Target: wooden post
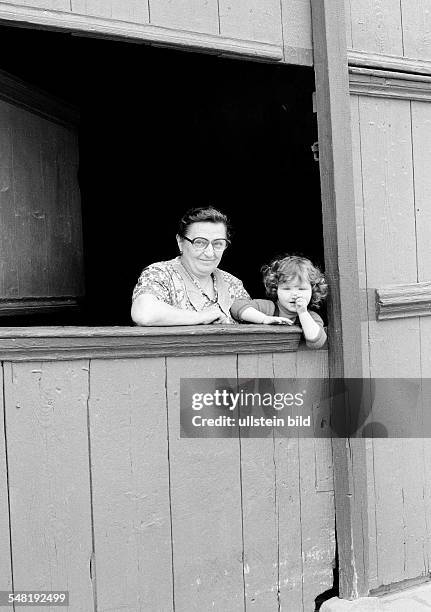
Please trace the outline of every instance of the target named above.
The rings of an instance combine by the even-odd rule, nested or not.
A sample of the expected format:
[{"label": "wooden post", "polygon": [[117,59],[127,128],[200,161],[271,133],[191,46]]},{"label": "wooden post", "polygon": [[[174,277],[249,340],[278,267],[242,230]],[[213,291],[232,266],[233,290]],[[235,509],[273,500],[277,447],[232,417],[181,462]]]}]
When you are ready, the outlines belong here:
[{"label": "wooden post", "polygon": [[[328,306],[329,328],[329,374],[331,378],[362,378],[362,368],[359,288],[353,175],[350,110],[344,4],[343,0],[311,0],[312,16],[320,163],[326,274],[329,281],[331,295]],[[340,571],[340,597],[350,599],[368,594],[368,538],[365,439],[338,438],[333,440],[336,517]]]}]

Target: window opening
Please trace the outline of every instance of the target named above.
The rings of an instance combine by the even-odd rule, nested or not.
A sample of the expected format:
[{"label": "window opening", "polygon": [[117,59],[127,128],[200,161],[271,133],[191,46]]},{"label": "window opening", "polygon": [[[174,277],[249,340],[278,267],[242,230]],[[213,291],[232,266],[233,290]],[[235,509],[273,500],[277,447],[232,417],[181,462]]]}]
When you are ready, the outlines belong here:
[{"label": "window opening", "polygon": [[324,268],[319,169],[311,148],[317,140],[317,124],[312,101],[314,78],[310,68],[224,59],[218,57],[43,31],[1,27],[0,68],[74,105],[80,112],[79,145],[79,181],[82,209],[85,293],[79,314],[44,313],[2,318],[2,324],[54,324],[129,325],[131,291],[142,269],[148,264],[177,256],[175,237],[177,220],[187,207],[211,204],[227,213],[233,224],[232,244],[225,254],[220,267],[239,277],[253,297],[265,297],[259,267],[285,252],[303,254]]}]

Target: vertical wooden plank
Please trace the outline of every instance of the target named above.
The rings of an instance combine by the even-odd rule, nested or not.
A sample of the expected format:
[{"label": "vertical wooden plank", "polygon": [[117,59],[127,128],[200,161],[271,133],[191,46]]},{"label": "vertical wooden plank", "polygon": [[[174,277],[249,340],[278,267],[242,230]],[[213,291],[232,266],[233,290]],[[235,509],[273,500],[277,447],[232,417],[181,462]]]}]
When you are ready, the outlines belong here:
[{"label": "vertical wooden plank", "polygon": [[8,232],[3,232],[2,240],[0,242],[0,296],[16,297],[19,293],[19,289],[18,258],[13,256],[15,248],[14,243],[16,239],[16,215],[13,185],[13,164],[12,129],[4,115],[2,107],[0,103],[0,215],[0,223],[3,228],[8,228]]},{"label": "vertical wooden plank", "polygon": [[[287,609],[308,610],[313,609],[315,597],[333,586],[333,569],[335,558],[335,516],[333,482],[333,471],[330,439],[306,439],[291,438],[283,440],[276,439],[276,458],[280,516],[280,587],[281,605]],[[281,377],[314,378],[328,380],[327,351],[304,351],[297,352],[294,368],[286,366],[279,355],[274,355],[274,376]]]},{"label": "vertical wooden plank", "polygon": [[284,61],[287,63],[312,66],[313,62],[312,28],[310,0],[281,0],[283,41],[284,47]]},{"label": "vertical wooden plank", "polygon": [[71,605],[74,609],[93,610],[93,592],[90,571],[92,552],[92,536],[87,419],[88,379],[88,361],[65,362],[5,363],[4,372],[7,443],[14,589],[55,590],[69,589]]},{"label": "vertical wooden plank", "polygon": [[38,215],[44,218],[45,226],[44,246],[46,261],[44,275],[46,279],[46,295],[52,296],[73,295],[80,296],[84,294],[83,264],[83,245],[80,192],[78,181],[79,149],[77,132],[45,121],[40,123],[38,140],[40,149],[40,162],[39,167],[41,186]]},{"label": "vertical wooden plank", "polygon": [[201,32],[215,34],[219,33],[219,22],[218,5],[217,0],[150,0],[149,6],[151,23],[155,25],[181,29],[196,32]]},{"label": "vertical wooden plank", "polygon": [[[429,145],[431,141],[431,104],[426,102],[412,102],[412,124],[413,158],[415,177],[415,202],[417,265],[417,278],[419,282],[431,280],[431,252],[429,246],[429,237],[431,233],[431,209],[429,205],[431,194],[431,180],[429,171],[431,160],[431,151]],[[431,317],[424,317],[420,319],[421,340],[421,374],[423,378],[431,378]]]},{"label": "vertical wooden plank", "polygon": [[345,0],[345,12],[346,20],[345,18],[346,26],[346,40],[348,49],[353,49],[353,40],[352,25],[351,4],[352,0]]},{"label": "vertical wooden plank", "polygon": [[[8,105],[7,113],[13,126],[13,186],[15,213],[17,217],[16,230],[16,249],[25,250],[26,257],[18,257],[19,275],[19,296],[41,296],[49,294],[47,274],[48,262],[46,247],[46,216],[40,162],[42,145],[39,124],[40,120],[35,116],[18,108]],[[0,103],[3,108],[7,103]]]},{"label": "vertical wooden plank", "polygon": [[427,0],[415,0],[415,2],[409,2],[409,0],[401,0],[403,32],[404,52],[405,56],[411,58],[417,58],[421,60],[431,60],[431,16],[429,8],[429,4]]},{"label": "vertical wooden plank", "polygon": [[[331,452],[331,439],[299,439],[301,514],[302,547],[303,561],[303,590],[304,610],[311,610],[316,597],[333,586],[333,569],[335,562],[335,511],[333,486],[319,487],[319,468],[322,461],[329,463],[327,469],[332,471]],[[325,381],[328,377],[327,360],[327,351],[299,351],[297,357],[297,377],[322,379],[321,393],[323,394]]]},{"label": "vertical wooden plank", "polygon": [[[3,385],[3,367],[0,368],[0,404],[1,408],[0,415],[0,590],[12,590],[12,573],[11,560],[10,537],[9,508],[8,475],[7,471],[6,450],[6,443],[5,439],[6,433],[4,426],[4,408]],[[5,610],[12,612],[13,606],[5,606]]]},{"label": "vertical wooden plank", "polygon": [[[368,284],[371,288],[403,282],[414,282],[418,279],[416,244],[415,202],[420,166],[413,173],[411,121],[410,101],[381,100],[365,97],[359,99],[364,203],[364,218],[367,276]],[[397,582],[424,574],[429,563],[429,546],[427,542],[427,510],[424,498],[424,450],[421,442],[413,439],[372,440],[368,475],[374,489],[369,499],[369,509],[375,525],[370,543],[373,575],[370,581],[372,587]],[[410,319],[376,322],[374,312],[370,308],[369,317],[370,372],[373,377],[421,377],[421,344],[419,319]],[[383,398],[378,396],[374,402],[372,420],[385,422],[385,412],[388,399],[387,394]],[[395,403],[388,407],[393,418],[394,409],[405,409]],[[415,419],[414,407],[410,406],[410,420]]]},{"label": "vertical wooden plank", "polygon": [[400,5],[400,0],[353,0],[350,4],[351,13],[352,35],[352,45],[355,50],[366,51],[372,53],[379,53],[387,55],[403,55],[403,50],[402,19]]},{"label": "vertical wooden plank", "polygon": [[179,437],[179,402],[180,381],[181,377],[236,378],[237,373],[236,356],[185,358],[167,358],[167,387],[169,426],[169,442],[175,606],[177,610],[197,611],[214,610],[244,611],[244,603],[243,530],[242,519],[240,471],[240,452],[238,439],[187,439]]},{"label": "vertical wooden plank", "polygon": [[280,0],[267,0],[264,4],[259,0],[219,0],[220,30],[221,35],[227,37],[268,42],[282,45],[282,32]]},{"label": "vertical wooden plank", "polygon": [[[316,100],[318,123],[320,167],[325,255],[325,269],[331,288],[328,310],[330,338],[329,347],[329,374],[331,378],[362,378],[361,334],[360,317],[357,306],[360,302],[356,238],[356,223],[354,205],[354,195],[350,108],[345,23],[344,0],[311,0],[312,12],[314,59],[316,81]],[[361,440],[353,447],[344,439],[335,439],[333,443],[334,473],[340,567],[340,593],[343,598],[353,598],[368,594],[367,510],[366,505],[367,492],[365,443]]]},{"label": "vertical wooden plank", "polygon": [[[304,587],[304,569],[301,496],[300,442],[295,436],[287,439],[275,438],[275,459],[277,482],[277,508],[278,530],[278,566],[281,609],[305,611],[303,595]],[[273,376],[282,378],[296,377],[297,373],[297,354],[273,354]]]},{"label": "vertical wooden plank", "polygon": [[[277,467],[275,461],[275,451],[273,435],[268,438],[259,438],[241,439],[241,475],[244,541],[245,593],[246,609],[254,607],[260,610],[277,611],[279,607],[279,590],[281,586],[279,582],[279,527],[280,511],[277,486]],[[238,355],[238,377],[247,379],[260,378],[273,378],[273,354]]]},{"label": "vertical wooden plank", "polygon": [[353,153],[354,186],[357,236],[358,271],[360,294],[361,334],[362,344],[362,364],[364,375],[369,373],[369,349],[368,344],[369,328],[369,302],[372,309],[375,301],[372,290],[369,298],[366,262],[364,208],[362,167],[361,148],[360,120],[359,103],[359,96],[351,96],[352,149]]},{"label": "vertical wooden plank", "polygon": [[148,0],[71,0],[71,9],[73,13],[103,17],[110,19],[122,20],[134,23],[148,23],[149,19]]},{"label": "vertical wooden plank", "polygon": [[[431,180],[429,171],[431,160],[431,152],[429,144],[431,140],[431,107],[430,103],[411,102],[412,119],[413,162],[415,174],[415,204],[416,226],[416,238],[418,277],[419,282],[431,279],[431,253],[429,247],[429,238],[431,231],[431,209],[429,205],[431,194]],[[427,477],[431,463],[431,448],[430,421],[427,414],[430,401],[422,400],[422,406],[425,426],[424,437],[420,444],[423,462],[421,473],[421,478],[423,485],[423,499],[426,522],[426,533],[427,541],[424,565],[429,573],[431,561],[431,490],[427,483]],[[419,318],[421,375],[428,387],[431,377],[431,317]]]},{"label": "vertical wooden plank", "polygon": [[[417,278],[411,131],[410,106],[409,101],[360,97],[362,163],[366,259],[367,263],[367,280],[369,290],[390,284],[415,282]],[[374,308],[369,314],[370,374],[375,377],[412,377],[420,375],[419,352],[419,325],[416,317],[405,320],[388,320],[383,323],[375,320]],[[387,360],[387,355],[397,355],[396,359]]]},{"label": "vertical wooden plank", "polygon": [[98,610],[173,610],[171,536],[166,409],[165,361],[162,357],[153,359],[92,360],[90,364],[90,420],[94,529],[96,560]]}]

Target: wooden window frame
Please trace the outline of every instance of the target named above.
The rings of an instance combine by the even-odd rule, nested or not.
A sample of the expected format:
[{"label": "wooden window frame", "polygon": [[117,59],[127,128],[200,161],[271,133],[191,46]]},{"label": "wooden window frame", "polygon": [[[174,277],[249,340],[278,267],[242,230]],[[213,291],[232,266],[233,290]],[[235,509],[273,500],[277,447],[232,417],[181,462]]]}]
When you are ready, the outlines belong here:
[{"label": "wooden window frame", "polygon": [[[329,374],[331,378],[363,378],[359,285],[353,175],[353,156],[351,134],[350,100],[344,0],[311,0],[318,128],[325,259],[325,271],[332,289],[328,305],[329,339]],[[341,598],[352,599],[369,595],[368,578],[369,565],[368,550],[368,521],[365,438],[337,438],[332,441],[333,449],[336,526],[339,561],[339,586]]]}]

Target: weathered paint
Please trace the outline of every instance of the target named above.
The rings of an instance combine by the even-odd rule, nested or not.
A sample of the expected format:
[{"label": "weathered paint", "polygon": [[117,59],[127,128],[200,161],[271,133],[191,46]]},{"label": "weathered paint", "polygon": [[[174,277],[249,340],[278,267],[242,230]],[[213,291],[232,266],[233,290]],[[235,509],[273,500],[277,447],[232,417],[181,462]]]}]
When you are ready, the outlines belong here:
[{"label": "weathered paint", "polygon": [[370,52],[403,56],[403,42],[402,21],[399,0],[346,0],[346,14],[350,16],[347,30],[352,48]]},{"label": "weathered paint", "polygon": [[90,610],[93,606],[93,592],[90,574],[90,562],[92,551],[91,512],[87,417],[88,382],[88,362],[77,361],[72,363],[40,363],[4,364],[5,414],[11,524],[11,538],[14,588],[24,590],[35,589],[55,590],[70,589],[74,609]]},{"label": "weathered paint", "polygon": [[[253,606],[275,612],[280,608],[307,612],[317,595],[331,586],[334,553],[334,506],[327,462],[319,475],[322,451],[313,440],[281,439],[179,439],[179,381],[181,377],[245,377],[327,376],[327,351],[306,351],[298,353],[229,356],[156,358],[5,363],[6,440],[9,462],[9,494],[11,499],[14,584],[19,588],[64,588],[71,590],[72,610],[96,609],[155,610],[243,610]],[[3,507],[1,539],[8,543],[9,535],[7,508]],[[7,564],[9,548],[2,549]],[[331,440],[320,440],[330,448]]]},{"label": "weathered paint", "polygon": [[104,17],[115,20],[120,20],[138,23],[149,23],[149,3],[145,0],[70,0],[70,7],[71,12],[84,15],[92,15]]},{"label": "weathered paint", "polygon": [[147,609],[167,611],[173,609],[171,529],[165,376],[165,361],[162,357],[153,359],[103,360],[95,359],[90,362],[89,430],[90,434],[92,477],[92,500],[96,554],[97,598],[98,610],[126,609],[133,610]]},{"label": "weathered paint", "polygon": [[[430,189],[428,149],[431,136],[429,102],[411,101],[408,96],[414,94],[406,78],[406,95],[397,99],[366,95],[352,96],[352,125],[355,171],[355,194],[357,214],[357,231],[362,298],[361,309],[364,319],[362,327],[365,338],[363,345],[363,362],[370,377],[388,377],[393,379],[392,387],[374,398],[372,420],[385,422],[390,432],[391,421],[408,428],[413,423],[428,423],[428,404],[411,400],[418,390],[411,389],[412,397],[398,389],[397,378],[430,377],[429,317],[411,317],[378,321],[376,317],[374,290],[383,286],[430,281],[429,236],[431,229],[431,218],[428,205]],[[428,575],[430,563],[430,495],[428,479],[430,452],[430,439],[390,439],[371,439],[367,444],[370,589]]]},{"label": "weathered paint", "polygon": [[283,40],[282,30],[281,9],[280,0],[267,0],[264,4],[259,0],[219,0],[220,33],[224,36],[233,37],[240,37],[245,39],[266,41],[281,45]]},{"label": "weathered paint", "polygon": [[[10,590],[12,587],[12,575],[11,560],[10,537],[9,506],[8,491],[8,484],[7,480],[8,476],[5,439],[4,418],[3,376],[3,366],[0,371],[0,403],[1,407],[0,422],[0,590]],[[5,610],[12,612],[12,606],[7,606]]]},{"label": "weathered paint", "polygon": [[240,451],[238,439],[180,439],[179,434],[179,386],[181,377],[219,377],[236,378],[237,356],[199,358],[172,358],[167,361],[167,401],[169,433],[170,480],[172,518],[173,561],[175,604],[177,608],[198,612],[202,610],[244,610],[243,560],[243,521],[241,504]]},{"label": "weathered paint", "polygon": [[263,2],[256,0],[155,0],[24,0],[17,2],[0,1],[0,18],[7,21],[32,23],[44,26],[100,35],[146,40],[157,44],[196,48],[202,50],[240,55],[301,65],[312,65],[312,45],[310,0],[267,0]]}]

